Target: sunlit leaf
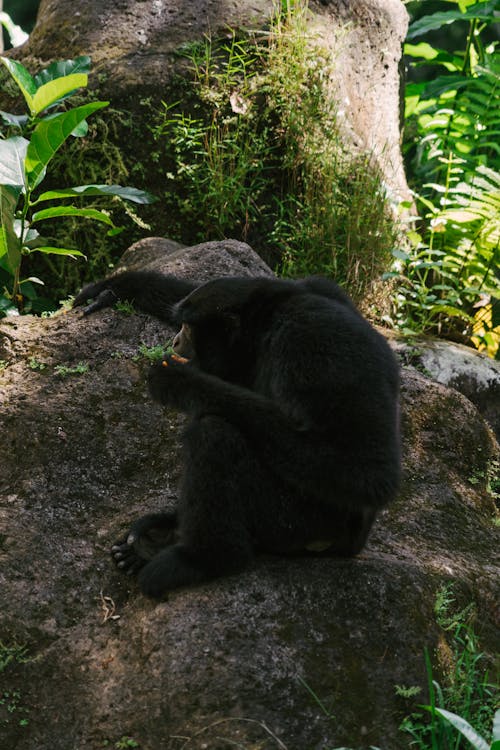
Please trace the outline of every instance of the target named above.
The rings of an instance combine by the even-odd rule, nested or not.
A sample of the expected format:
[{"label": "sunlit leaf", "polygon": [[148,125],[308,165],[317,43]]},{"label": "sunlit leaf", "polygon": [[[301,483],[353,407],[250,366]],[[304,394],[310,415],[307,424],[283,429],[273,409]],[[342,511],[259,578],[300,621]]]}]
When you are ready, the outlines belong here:
[{"label": "sunlit leaf", "polygon": [[32,101],[33,113],[38,114],[53,104],[79,88],[86,87],[88,82],[88,76],[82,73],[69,75],[49,81],[38,88]]},{"label": "sunlit leaf", "polygon": [[158,200],[157,197],[147,192],[131,187],[123,187],[119,185],[83,185],[70,188],[53,190],[42,193],[38,198],[37,202],[56,199],[69,198],[79,196],[85,197],[100,196],[116,196],[125,200],[141,204],[149,204]]},{"label": "sunlit leaf", "polygon": [[90,219],[102,222],[114,228],[114,224],[110,216],[103,212],[96,209],[88,208],[80,208],[72,206],[58,206],[41,210],[33,214],[32,219],[32,223],[49,219],[66,216],[70,216]]},{"label": "sunlit leaf", "polygon": [[27,139],[19,136],[15,136],[4,140],[0,140],[0,185],[9,185],[18,187],[24,189],[25,183],[25,160],[29,143]]},{"label": "sunlit leaf", "polygon": [[33,115],[33,96],[35,95],[37,88],[35,81],[29,72],[21,63],[6,57],[0,57],[0,60],[5,66],[21,91],[28,105],[29,110]]},{"label": "sunlit leaf", "polygon": [[108,102],[94,102],[62,113],[51,119],[39,122],[32,134],[26,157],[26,172],[31,189],[35,188],[43,178],[44,170],[56,152],[79,124],[94,112],[108,105]]},{"label": "sunlit leaf", "polygon": [[435,712],[453,726],[471,743],[475,750],[490,750],[489,743],[482,738],[465,719],[453,713],[441,708],[434,708]]},{"label": "sunlit leaf", "polygon": [[82,252],[72,249],[62,248],[47,246],[43,246],[41,247],[37,247],[32,250],[32,252],[39,252],[45,254],[50,254],[55,255],[66,256],[76,258],[77,256],[87,258]]}]

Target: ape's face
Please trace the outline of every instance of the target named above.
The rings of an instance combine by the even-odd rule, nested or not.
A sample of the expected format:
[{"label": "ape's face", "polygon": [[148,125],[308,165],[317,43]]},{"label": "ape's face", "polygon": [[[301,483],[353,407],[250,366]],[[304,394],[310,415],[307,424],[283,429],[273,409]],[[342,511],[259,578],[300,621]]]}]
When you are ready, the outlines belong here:
[{"label": "ape's face", "polygon": [[228,298],[221,301],[216,282],[210,282],[181,301],[174,309],[174,317],[180,329],[173,341],[173,347],[176,354],[190,360],[202,370],[227,380],[234,380],[236,370],[241,364],[241,322],[237,299]]}]

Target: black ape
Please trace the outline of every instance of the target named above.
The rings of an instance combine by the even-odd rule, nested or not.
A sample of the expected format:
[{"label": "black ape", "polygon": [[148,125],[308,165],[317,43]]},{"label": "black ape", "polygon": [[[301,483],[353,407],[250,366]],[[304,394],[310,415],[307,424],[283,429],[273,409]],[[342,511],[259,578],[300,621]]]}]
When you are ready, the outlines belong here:
[{"label": "black ape", "polygon": [[153,514],[136,521],[126,539],[112,549],[118,566],[138,573],[142,592],[158,598],[172,588],[205,580],[243,567],[258,550],[283,554],[326,549],[338,555],[356,555],[363,547],[378,510],[395,498],[400,476],[398,401],[399,372],[395,359],[385,340],[367,322],[336,284],[317,278],[293,281],[264,278],[221,278],[200,286],[169,276],[145,272],[126,272],[83,289],[74,304],[81,305],[89,298],[96,300],[85,310],[90,313],[118,298],[132,300],[139,308],[183,327],[173,343],[177,353],[191,359],[187,365],[174,356],[151,368],[149,379],[151,394],[161,403],[188,413],[191,418],[184,435],[184,468],[177,513]]}]

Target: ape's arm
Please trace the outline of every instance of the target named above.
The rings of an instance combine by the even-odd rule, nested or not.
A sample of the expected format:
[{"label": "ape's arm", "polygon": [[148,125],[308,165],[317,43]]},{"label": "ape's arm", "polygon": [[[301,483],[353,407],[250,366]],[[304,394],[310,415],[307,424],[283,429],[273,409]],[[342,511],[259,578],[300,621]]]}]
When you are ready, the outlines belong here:
[{"label": "ape's arm", "polygon": [[[199,286],[198,282],[190,281],[152,271],[126,271],[98,282],[90,284],[83,288],[74,300],[73,307],[84,306],[83,313],[87,315],[105,307],[111,306],[119,300],[131,302],[141,311],[167,321],[171,321],[171,310],[174,305]],[[88,304],[89,300],[94,300]]]},{"label": "ape's arm", "polygon": [[[161,403],[191,414],[220,416],[239,428],[260,456],[284,482],[305,493],[327,502],[347,503],[353,509],[367,505],[376,508],[384,505],[392,499],[397,483],[397,476],[387,476],[386,492],[382,496],[377,492],[372,492],[364,474],[351,464],[349,453],[339,447],[333,437],[335,430],[334,425],[326,423],[315,428],[302,425],[287,414],[283,406],[261,394],[205,373],[190,365],[184,365],[168,359],[162,364],[153,365],[149,374],[149,385],[153,397]],[[385,440],[380,438],[381,454],[377,459],[377,451],[375,447],[370,462],[379,463],[381,472],[392,462],[388,457],[398,447],[385,444]],[[362,468],[368,470],[368,460]],[[372,467],[367,476],[374,474]],[[356,461],[360,457],[356,451]]]}]

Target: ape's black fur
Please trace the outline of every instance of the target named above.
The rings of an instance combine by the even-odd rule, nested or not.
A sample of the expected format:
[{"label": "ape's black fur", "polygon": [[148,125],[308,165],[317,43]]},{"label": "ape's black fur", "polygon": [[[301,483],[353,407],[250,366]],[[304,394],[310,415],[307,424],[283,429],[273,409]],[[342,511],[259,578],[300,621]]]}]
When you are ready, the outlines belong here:
[{"label": "ape's black fur", "polygon": [[223,278],[200,285],[155,273],[127,272],[84,289],[76,299],[77,306],[92,297],[96,301],[85,310],[90,313],[117,298],[131,300],[140,308],[188,330],[194,356],[188,364],[181,364],[173,358],[152,367],[149,378],[151,393],[161,403],[188,413],[191,419],[184,435],[184,470],[177,513],[148,515],[134,524],[127,539],[112,548],[119,566],[138,574],[143,592],[157,598],[172,588],[193,583],[242,568],[258,550],[285,554],[327,547],[338,555],[356,555],[363,547],[378,510],[393,499],[399,484],[400,462],[398,403],[399,369],[386,341],[360,314],[336,284],[318,278],[290,281],[261,278]]}]

